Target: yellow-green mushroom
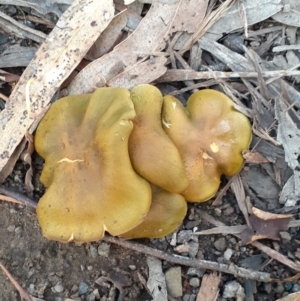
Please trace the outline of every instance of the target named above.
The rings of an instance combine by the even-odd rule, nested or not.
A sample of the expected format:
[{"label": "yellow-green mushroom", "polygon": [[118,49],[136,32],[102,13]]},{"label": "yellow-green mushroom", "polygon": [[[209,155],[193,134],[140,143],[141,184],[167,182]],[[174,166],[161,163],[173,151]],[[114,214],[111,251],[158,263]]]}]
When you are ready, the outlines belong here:
[{"label": "yellow-green mushroom", "polygon": [[37,215],[44,236],[49,239],[64,242],[85,242],[96,241],[104,237],[105,230],[114,236],[127,232],[142,222],[147,214],[151,204],[151,189],[149,183],[141,177],[133,170],[128,153],[128,139],[133,127],[132,121],[136,115],[129,91],[119,88],[100,88],[91,95],[80,95],[63,98],[53,104],[41,122],[37,130],[35,138],[35,145],[37,152],[46,160],[41,177],[41,181],[48,189],[37,205]]},{"label": "yellow-green mushroom", "polygon": [[215,90],[206,89],[195,93],[188,99],[186,109],[175,97],[168,95],[164,97],[164,101],[162,114],[164,129],[178,149],[184,162],[189,181],[189,187],[182,193],[186,200],[192,202],[203,202],[213,197],[219,188],[221,175],[233,176],[238,172],[243,163],[242,151],[248,148],[251,141],[251,126],[247,117],[241,113],[235,110],[233,101],[224,94]]},{"label": "yellow-green mushroom", "polygon": [[135,107],[136,115],[135,119],[133,120],[134,126],[129,139],[129,152],[133,167],[140,175],[153,184],[173,193],[179,193],[185,190],[188,185],[188,180],[183,162],[179,151],[163,129],[161,119],[161,112],[163,101],[163,97],[160,91],[154,86],[148,84],[144,84],[136,87],[131,90],[130,95]]}]

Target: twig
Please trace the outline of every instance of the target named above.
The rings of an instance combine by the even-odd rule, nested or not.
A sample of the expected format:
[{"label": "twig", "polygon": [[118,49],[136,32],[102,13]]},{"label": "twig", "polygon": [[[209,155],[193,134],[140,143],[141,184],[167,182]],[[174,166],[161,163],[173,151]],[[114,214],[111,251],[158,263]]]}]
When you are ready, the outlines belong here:
[{"label": "twig", "polygon": [[[23,204],[32,208],[36,208],[37,203],[33,201],[33,200],[27,197],[21,193],[16,191],[13,191],[9,189],[2,186],[0,186],[0,193],[1,193],[12,198],[18,202],[19,203]],[[8,200],[6,201],[10,201],[12,200]]]},{"label": "twig", "polygon": [[159,250],[137,243],[130,241],[117,238],[106,235],[104,238],[104,241],[116,244],[129,249],[148,255],[156,257],[162,260],[165,260],[172,263],[196,268],[205,269],[231,274],[237,277],[241,277],[245,278],[259,281],[264,282],[269,282],[271,279],[269,273],[261,272],[256,271],[239,267],[232,264],[230,265],[222,264],[215,262],[205,260],[195,259],[185,257],[174,254],[169,254],[164,251]]},{"label": "twig", "polygon": [[[194,80],[208,79],[225,78],[257,78],[259,73],[254,71],[244,72],[246,71],[240,72],[234,72],[212,71],[201,71],[199,72],[194,70],[182,69],[171,69],[166,71],[166,73],[158,79],[157,78],[156,82],[162,82]],[[261,71],[262,78],[275,78],[279,77],[288,76],[300,75],[300,70],[275,70],[271,71]]]},{"label": "twig", "polygon": [[18,291],[20,295],[21,301],[25,300],[26,301],[32,301],[30,297],[27,292],[25,292],[21,286],[19,284],[9,272],[2,264],[0,264],[0,268],[2,269],[4,273],[9,279]]},{"label": "twig", "polygon": [[1,26],[6,32],[11,33],[21,38],[27,38],[32,40],[38,43],[43,43],[44,41],[47,37],[47,35],[42,32],[39,31],[26,26],[19,22],[2,12],[0,12],[0,22]]}]

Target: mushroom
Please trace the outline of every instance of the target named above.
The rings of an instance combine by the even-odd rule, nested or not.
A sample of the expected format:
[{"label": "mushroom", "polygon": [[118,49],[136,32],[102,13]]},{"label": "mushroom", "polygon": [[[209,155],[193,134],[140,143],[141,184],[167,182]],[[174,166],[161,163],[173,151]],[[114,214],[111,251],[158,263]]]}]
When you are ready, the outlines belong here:
[{"label": "mushroom", "polygon": [[91,95],[80,95],[63,98],[53,104],[41,122],[36,132],[35,141],[36,150],[45,160],[45,165],[41,177],[41,181],[48,189],[37,205],[37,215],[44,236],[49,239],[64,242],[74,241],[79,242],[89,242],[101,239],[106,231],[113,235],[118,235],[127,232],[141,223],[149,211],[151,202],[151,189],[149,183],[133,170],[128,153],[128,139],[133,127],[132,121],[135,116],[134,107],[128,90],[117,88],[100,88]]},{"label": "mushroom", "polygon": [[128,232],[121,234],[121,236],[132,239],[141,238],[160,238],[165,236],[171,233],[179,227],[183,220],[186,214],[187,210],[187,203],[182,195],[168,192],[156,186],[151,185],[152,191],[152,202],[150,210],[142,223]]},{"label": "mushroom", "polygon": [[213,197],[219,188],[221,175],[233,176],[238,172],[243,163],[242,151],[248,148],[251,141],[251,126],[247,117],[234,109],[234,104],[231,99],[222,93],[211,89],[205,89],[191,95],[188,100],[186,108],[175,97],[168,95],[164,97],[164,101],[162,113],[164,128],[166,132],[177,147],[183,159],[189,180],[189,185],[183,195],[187,201],[194,202],[203,202]]},{"label": "mushroom", "polygon": [[185,190],[188,185],[188,180],[183,162],[179,152],[175,145],[164,131],[161,122],[161,112],[163,101],[162,93],[154,86],[148,84],[144,84],[135,87],[131,90],[130,95],[132,101],[137,115],[133,121],[134,125],[133,129],[129,138],[129,153],[134,169],[143,177],[150,182],[170,192],[179,193]]}]

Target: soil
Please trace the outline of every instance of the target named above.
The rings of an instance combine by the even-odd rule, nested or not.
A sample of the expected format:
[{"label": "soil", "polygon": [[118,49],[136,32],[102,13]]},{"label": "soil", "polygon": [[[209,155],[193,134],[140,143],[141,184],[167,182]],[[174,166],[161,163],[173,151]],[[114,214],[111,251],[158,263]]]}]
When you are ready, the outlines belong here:
[{"label": "soil", "polygon": [[[34,297],[49,301],[59,301],[68,298],[75,300],[152,300],[143,283],[143,279],[148,280],[148,267],[145,255],[105,242],[100,242],[78,245],[73,243],[65,244],[43,238],[34,210],[23,205],[0,202],[0,235],[1,239],[0,260],[22,287]],[[232,263],[242,266],[254,268],[253,260],[260,264],[268,262],[267,256],[249,246],[242,246],[239,240],[231,235],[209,235],[181,241],[178,239],[176,246],[198,242],[196,254],[183,253],[183,255],[224,263]],[[198,210],[203,210],[225,223],[230,225],[243,224],[243,220],[232,194],[228,193],[223,199],[222,204],[215,209],[212,205],[213,200],[203,204],[189,204],[189,212],[183,224],[178,231],[178,237],[195,228],[201,230],[211,228],[210,224],[199,217]],[[277,284],[271,284],[257,283],[257,300],[274,300],[287,292],[285,287],[282,292]],[[24,192],[24,178],[27,167],[23,162],[18,162],[14,171],[6,181],[5,186]],[[20,301],[19,295],[9,279],[0,272],[0,291],[1,301]],[[191,286],[191,280],[196,275],[191,275],[187,267],[182,267],[181,272],[182,276],[183,298],[169,300],[193,300],[188,297],[197,295],[198,287]],[[146,240],[139,240],[143,244],[175,254],[174,247],[170,243],[172,235],[162,239]],[[33,159],[35,189],[32,197],[38,199],[44,190],[38,180],[43,161],[34,153]],[[272,273],[274,278],[286,278],[293,275],[292,271],[276,262],[266,265],[264,271]],[[294,254],[297,249],[300,234],[293,229],[289,232],[293,238],[289,245],[281,242],[280,249],[284,254]],[[225,283],[235,279],[232,275],[222,274],[221,293],[224,288]],[[224,251],[231,249],[233,254],[229,261],[223,257]],[[165,271],[174,265],[163,261],[163,270]],[[290,289],[297,284],[296,280],[291,285]],[[244,286],[242,279],[237,280]],[[223,214],[219,216],[220,209]]]}]

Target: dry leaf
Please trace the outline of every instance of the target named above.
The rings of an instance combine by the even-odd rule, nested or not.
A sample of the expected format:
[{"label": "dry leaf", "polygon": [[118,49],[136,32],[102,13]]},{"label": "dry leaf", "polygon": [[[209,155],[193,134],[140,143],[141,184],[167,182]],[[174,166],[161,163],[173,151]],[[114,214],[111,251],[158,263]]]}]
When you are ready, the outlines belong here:
[{"label": "dry leaf", "polygon": [[[61,84],[69,75],[79,62],[99,35],[106,27],[114,15],[114,9],[112,0],[103,2],[103,1],[92,0],[87,2],[76,0],[63,15],[46,40],[38,50],[35,57],[26,69],[14,90],[5,108],[0,114],[0,135],[1,139],[0,152],[0,172],[8,161],[13,152],[24,136],[26,131],[37,117],[48,104],[55,93]],[[27,82],[32,82],[29,86],[28,91],[30,101],[29,108],[25,100],[25,93]]]},{"label": "dry leaf", "polygon": [[147,259],[147,263],[149,270],[149,275],[147,283],[147,287],[151,293],[153,300],[162,301],[166,301],[168,300],[167,293],[166,282],[165,277],[162,270],[162,263],[159,259],[152,257],[148,256]]},{"label": "dry leaf", "polygon": [[279,22],[287,25],[296,27],[300,27],[300,20],[299,16],[300,12],[300,4],[299,0],[283,0],[283,9],[278,13],[271,17],[275,20]]},{"label": "dry leaf", "polygon": [[271,162],[260,153],[256,151],[252,151],[246,150],[247,151],[243,151],[243,156],[247,163],[255,163],[259,164],[264,163],[269,163]]},{"label": "dry leaf", "polygon": [[[132,75],[126,73],[132,71],[131,68],[135,67],[135,78],[138,83],[148,83],[160,76],[166,71],[162,66],[157,70],[155,76],[143,71],[143,67],[139,64],[143,62],[143,58],[153,55],[165,48],[166,42],[171,34],[177,30],[188,31],[196,30],[204,16],[208,2],[202,0],[199,8],[199,0],[190,0],[188,6],[184,0],[179,1],[155,1],[152,5],[147,14],[140,23],[137,29],[125,40],[114,48],[114,50],[95,61],[90,64],[80,72],[72,82],[68,88],[69,94],[91,93],[96,87],[100,87],[106,84],[114,86],[116,82],[126,84]],[[163,63],[163,59],[156,57],[157,62]],[[118,81],[113,78],[118,76]],[[126,85],[122,87],[129,88]],[[149,77],[145,77],[146,73]],[[133,85],[129,83],[129,87]],[[186,18],[187,15],[191,17]]]},{"label": "dry leaf", "polygon": [[279,199],[279,203],[284,204],[285,204],[285,207],[290,207],[295,206],[297,202],[299,199],[300,198],[295,195],[295,184],[294,175],[292,175],[287,181],[284,186],[280,194]]},{"label": "dry leaf", "polygon": [[289,226],[288,225],[291,219],[292,215],[274,214],[263,211],[253,207],[252,210],[253,214],[249,218],[250,223],[252,227],[252,229],[248,227],[241,234],[241,242],[244,244],[248,244],[257,240],[266,238],[274,240],[280,240],[279,232],[288,230]]},{"label": "dry leaf", "polygon": [[116,76],[122,71],[135,65],[142,57],[146,57],[153,53],[157,49],[169,32],[174,17],[179,6],[179,3],[163,4],[155,2],[151,7],[146,15],[140,23],[137,29],[125,40],[114,48],[114,50],[91,63],[78,74],[68,87],[69,94],[77,94],[88,93],[105,84],[111,79]]},{"label": "dry leaf", "polygon": [[[253,0],[249,1],[243,1],[245,9],[245,15],[247,20],[247,24],[250,25],[263,21],[280,11],[282,9],[282,5],[281,0]],[[205,37],[215,41],[216,40],[223,36],[224,33],[229,33],[244,26],[244,22],[241,16],[238,1],[235,2],[235,3],[223,17],[213,24],[213,26],[209,29],[205,35]]]},{"label": "dry leaf", "polygon": [[87,54],[87,58],[92,60],[97,59],[108,52],[112,49],[116,42],[120,37],[122,33],[122,31],[126,25],[127,21],[127,19],[125,11],[123,11],[116,15],[112,20],[107,27],[100,36],[95,42]]},{"label": "dry leaf", "polygon": [[290,116],[287,112],[288,108],[281,97],[277,97],[275,100],[275,115],[278,122],[277,137],[277,141],[281,143],[285,151],[285,160],[292,169],[293,169],[294,173],[295,191],[295,195],[299,197],[300,195],[300,166],[299,162],[300,152],[299,146],[300,144],[300,131]]},{"label": "dry leaf", "polygon": [[3,70],[0,70],[0,80],[6,82],[15,82],[19,80],[20,76],[15,74],[10,73]]}]

